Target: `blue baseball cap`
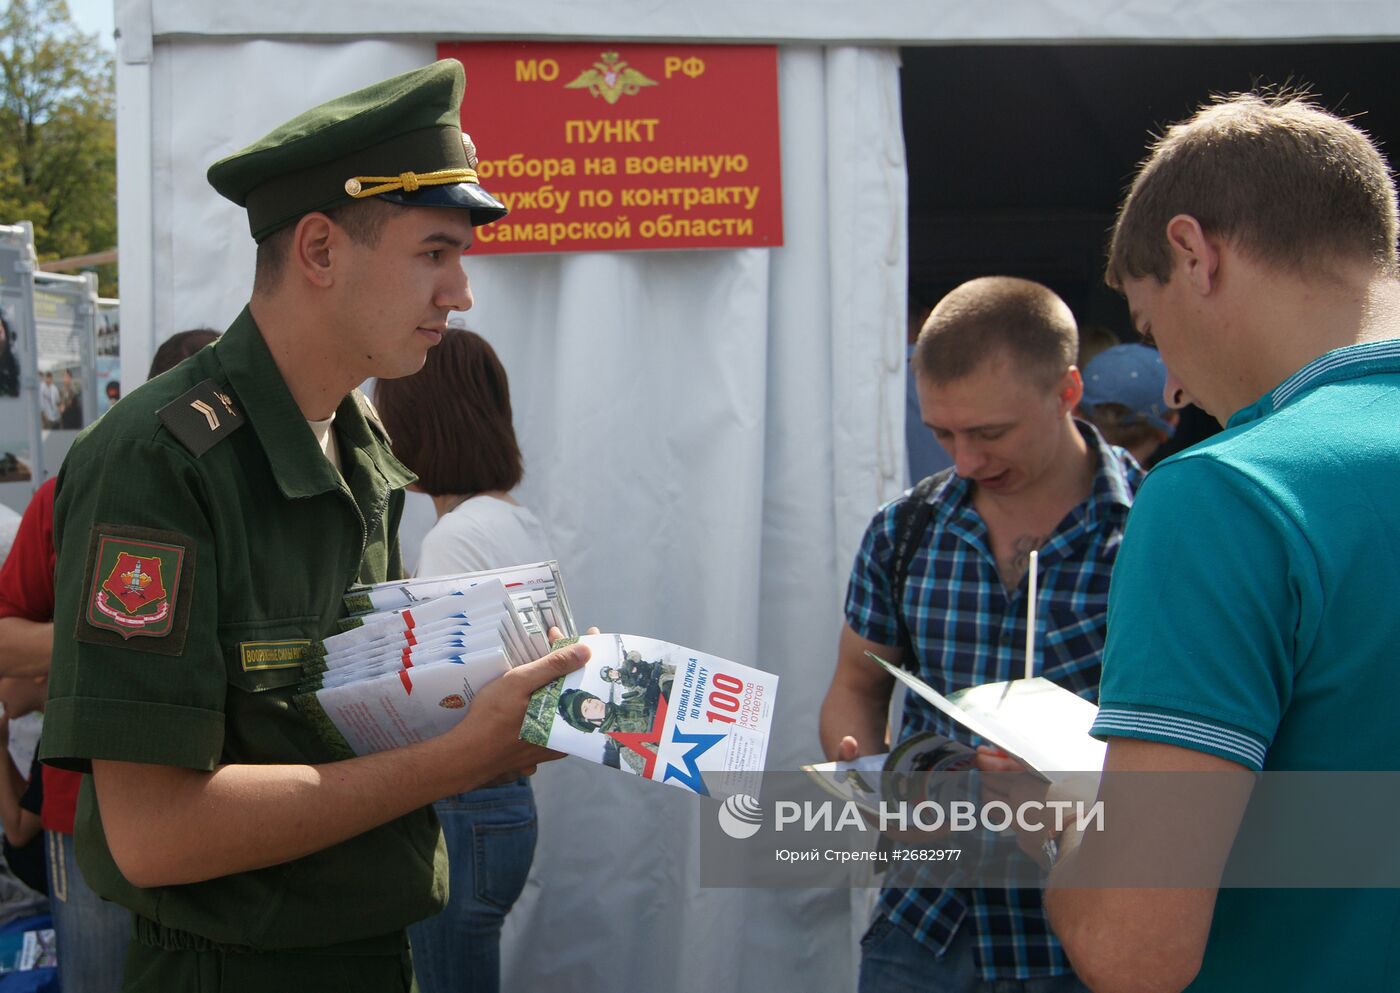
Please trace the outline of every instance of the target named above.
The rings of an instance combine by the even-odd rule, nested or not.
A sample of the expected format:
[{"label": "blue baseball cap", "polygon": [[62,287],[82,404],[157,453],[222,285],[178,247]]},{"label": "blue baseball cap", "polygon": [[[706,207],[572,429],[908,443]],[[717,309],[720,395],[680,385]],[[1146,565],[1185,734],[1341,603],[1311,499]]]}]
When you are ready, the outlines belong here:
[{"label": "blue baseball cap", "polygon": [[1142,344],[1121,344],[1107,349],[1095,356],[1082,371],[1084,390],[1081,406],[1090,412],[1100,404],[1117,404],[1130,412],[1125,422],[1145,421],[1171,437],[1175,427],[1165,419],[1170,410],[1163,397],[1167,371],[1160,354],[1154,349]]}]

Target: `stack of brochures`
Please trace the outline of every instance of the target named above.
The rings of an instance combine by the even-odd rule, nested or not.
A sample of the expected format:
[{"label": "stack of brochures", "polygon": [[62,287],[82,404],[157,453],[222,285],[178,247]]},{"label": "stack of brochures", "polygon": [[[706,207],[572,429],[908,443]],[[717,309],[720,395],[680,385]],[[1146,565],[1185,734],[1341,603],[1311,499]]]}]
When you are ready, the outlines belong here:
[{"label": "stack of brochures", "polygon": [[462,719],[479,689],[513,667],[549,653],[548,630],[555,626],[571,637],[576,631],[556,562],[547,562],[463,575],[426,578],[353,589],[345,597],[350,616],[342,625],[345,630],[322,641],[305,664],[306,681],[296,702],[339,753],[360,755],[409,744],[444,733]]}]

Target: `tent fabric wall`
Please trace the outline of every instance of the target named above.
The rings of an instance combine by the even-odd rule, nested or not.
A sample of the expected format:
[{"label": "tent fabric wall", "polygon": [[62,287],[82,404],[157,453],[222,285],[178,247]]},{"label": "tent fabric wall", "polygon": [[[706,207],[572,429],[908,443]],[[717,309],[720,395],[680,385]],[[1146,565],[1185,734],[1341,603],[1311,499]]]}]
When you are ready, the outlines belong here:
[{"label": "tent fabric wall", "polygon": [[[543,313],[514,326],[498,309],[520,306],[510,294],[487,295],[467,322],[491,335],[512,374],[542,378],[530,394],[553,393],[556,411],[521,413],[523,443],[579,486],[551,493],[527,481],[527,500],[557,518],[574,502],[624,500],[611,522],[624,533],[594,549],[583,514],[555,533],[570,574],[617,575],[627,597],[598,609],[626,610],[622,630],[648,630],[776,671],[782,679],[769,768],[792,769],[816,755],[815,716],[829,677],[847,562],[874,506],[904,471],[879,446],[902,397],[902,366],[890,370],[883,354],[902,328],[904,183],[894,55],[884,51],[787,49],[780,62],[785,243],[783,251],[563,258],[532,263],[549,272],[578,270],[570,286],[540,285]],[[845,892],[702,889],[696,857],[698,822],[715,808],[672,790],[643,789],[607,770],[559,762],[536,775],[542,833],[527,894],[507,923],[504,988],[578,990],[840,989],[830,977],[855,974],[851,900]],[[833,133],[852,149],[880,149],[857,197],[826,155]],[[599,431],[623,443],[603,449],[577,447],[570,436],[583,419],[601,419]],[[847,476],[864,480],[866,503],[842,508],[838,492]],[[651,450],[629,443],[628,421],[651,421]],[[589,598],[612,597],[612,583],[603,578],[585,584]],[[611,335],[613,325],[638,329],[652,342]],[[619,621],[583,608],[579,617],[606,627]],[[839,202],[841,222],[813,206]],[[644,363],[661,377],[633,375]],[[585,366],[604,381],[575,376]],[[504,271],[490,284],[511,285]]]},{"label": "tent fabric wall", "polygon": [[[493,341],[508,369],[527,474],[519,495],[548,525],[580,623],[671,640],[769,669],[782,677],[768,765],[788,770],[817,757],[816,714],[832,669],[846,570],[870,513],[903,486],[902,425],[906,194],[895,52],[877,49],[786,47],[779,65],[785,245],[779,249],[465,257],[477,304],[461,320]],[[542,835],[535,871],[505,938],[506,989],[832,989],[832,976],[853,976],[863,899],[841,891],[722,890],[701,888],[696,850],[701,818],[715,816],[714,804],[575,760],[546,765],[536,777]],[[433,45],[420,41],[205,41],[156,44],[151,79],[153,314],[159,328],[228,324],[249,295],[254,252],[242,214],[206,187],[205,168],[306,105],[432,59]]]},{"label": "tent fabric wall", "polygon": [[582,5],[563,0],[540,0],[511,4],[493,0],[420,0],[412,4],[380,4],[348,0],[329,5],[314,3],[290,4],[280,0],[242,0],[238,3],[191,3],[186,0],[117,0],[119,5],[152,9],[155,32],[169,38],[282,36],[312,39],[418,35],[423,38],[591,38],[615,40],[776,41],[785,43],[891,45],[1059,40],[1250,41],[1294,38],[1369,39],[1398,33],[1400,12],[1391,0],[1193,0],[1179,4],[1136,0],[1015,0],[994,4],[971,0],[887,0],[858,5],[840,0],[712,0],[703,4],[658,3],[653,0],[620,0]]}]

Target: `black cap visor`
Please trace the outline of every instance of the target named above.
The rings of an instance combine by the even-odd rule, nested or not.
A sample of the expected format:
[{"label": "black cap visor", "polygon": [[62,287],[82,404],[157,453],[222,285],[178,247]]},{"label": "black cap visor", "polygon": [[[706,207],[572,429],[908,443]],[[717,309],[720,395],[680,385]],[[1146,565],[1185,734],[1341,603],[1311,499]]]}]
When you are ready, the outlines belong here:
[{"label": "black cap visor", "polygon": [[503,218],[508,214],[508,209],[478,185],[473,183],[455,183],[457,184],[426,185],[411,193],[401,190],[390,191],[376,195],[379,199],[407,206],[456,208],[470,210],[473,227],[480,227]]}]

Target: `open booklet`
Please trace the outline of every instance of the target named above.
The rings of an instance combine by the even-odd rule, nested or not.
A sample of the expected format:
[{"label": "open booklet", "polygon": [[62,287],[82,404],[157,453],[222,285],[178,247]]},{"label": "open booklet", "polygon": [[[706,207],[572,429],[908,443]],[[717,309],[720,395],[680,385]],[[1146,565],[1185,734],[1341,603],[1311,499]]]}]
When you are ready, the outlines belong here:
[{"label": "open booklet", "polygon": [[576,634],[556,565],[550,562],[448,577],[438,577],[360,588],[347,595],[359,609],[370,607],[341,632],[316,645],[304,667],[305,679],[295,702],[339,754],[350,756],[399,747],[444,733],[462,719],[479,689],[512,668],[548,654],[547,627],[557,625],[568,635]]},{"label": "open booklet", "polygon": [[931,705],[973,733],[1016,758],[1044,780],[1054,783],[1074,773],[1102,770],[1107,745],[1089,735],[1098,707],[1041,676],[973,686],[943,697],[915,675],[869,652],[865,653]]},{"label": "open booklet", "polygon": [[917,789],[925,774],[963,772],[973,768],[975,752],[972,748],[933,732],[911,735],[890,752],[859,757],[849,762],[836,761],[802,766],[801,770],[828,792],[842,800],[852,802],[869,814],[878,815],[883,801],[906,801],[924,799],[906,794],[909,789]]},{"label": "open booklet", "polygon": [[758,797],[779,677],[744,665],[654,639],[630,635],[607,634],[577,638],[592,651],[588,664],[535,692],[520,733],[522,739],[720,800],[739,793]]}]

